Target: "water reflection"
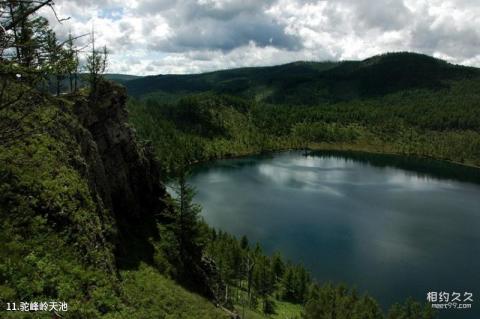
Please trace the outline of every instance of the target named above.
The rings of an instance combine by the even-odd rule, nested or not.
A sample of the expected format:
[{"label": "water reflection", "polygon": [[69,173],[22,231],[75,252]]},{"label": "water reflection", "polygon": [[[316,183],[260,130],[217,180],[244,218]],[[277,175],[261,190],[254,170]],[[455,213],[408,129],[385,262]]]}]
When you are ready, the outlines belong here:
[{"label": "water reflection", "polygon": [[[475,295],[480,296],[480,235],[478,231],[480,224],[480,187],[474,177],[479,175],[468,169],[460,169],[457,176],[466,183],[452,179],[456,166],[440,170],[445,164],[416,161],[377,157],[360,159],[358,155],[320,154],[305,157],[295,152],[270,156],[222,161],[197,168],[191,181],[198,191],[197,200],[204,207],[203,216],[212,225],[238,235],[246,234],[253,240],[260,241],[269,253],[278,249],[294,261],[302,261],[320,281],[346,282],[372,294],[385,305],[412,296],[423,301],[427,291],[473,291]],[[467,318],[463,312],[458,318]],[[454,312],[447,318],[455,318]],[[413,167],[420,168],[419,174]]]}]

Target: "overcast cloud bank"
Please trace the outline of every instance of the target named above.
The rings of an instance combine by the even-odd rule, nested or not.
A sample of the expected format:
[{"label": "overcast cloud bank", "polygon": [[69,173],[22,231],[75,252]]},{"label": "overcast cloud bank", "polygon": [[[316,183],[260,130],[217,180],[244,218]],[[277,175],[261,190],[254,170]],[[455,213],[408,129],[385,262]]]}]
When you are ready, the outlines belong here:
[{"label": "overcast cloud bank", "polygon": [[480,0],[345,0],[323,1],[279,0],[137,0],[56,0],[57,13],[63,17],[70,16],[70,20],[61,24],[56,23],[50,11],[45,11],[60,37],[65,37],[70,30],[76,34],[89,33],[93,25],[99,44],[106,44],[111,52],[108,72],[134,74],[194,73],[213,70],[245,66],[272,65],[301,60],[317,61],[362,59],[380,53],[396,51],[414,51],[441,58],[453,63],[480,66]]}]

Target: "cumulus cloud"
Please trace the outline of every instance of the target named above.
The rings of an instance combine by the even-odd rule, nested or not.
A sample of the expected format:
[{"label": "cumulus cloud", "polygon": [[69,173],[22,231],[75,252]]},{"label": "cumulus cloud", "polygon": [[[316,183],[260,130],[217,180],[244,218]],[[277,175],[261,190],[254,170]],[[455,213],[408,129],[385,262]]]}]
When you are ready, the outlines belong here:
[{"label": "cumulus cloud", "polygon": [[62,16],[71,16],[70,20],[59,26],[51,13],[45,11],[60,37],[65,37],[71,31],[76,34],[89,33],[94,26],[99,45],[107,44],[111,52],[109,71],[133,74],[189,73],[244,66],[271,65],[299,60],[325,60],[360,59],[388,51],[413,51],[429,54],[455,63],[480,66],[480,2],[476,0],[310,0],[132,0],[56,0],[57,12]]},{"label": "cumulus cloud", "polygon": [[154,1],[147,1],[140,4],[137,10],[138,14],[153,15],[160,15],[166,19],[171,31],[167,37],[150,43],[150,49],[169,52],[182,52],[190,50],[214,50],[229,51],[252,42],[261,47],[271,46],[291,50],[298,50],[301,46],[300,39],[285,33],[285,26],[276,21],[266,13],[266,10],[274,1],[240,0],[201,0],[197,1],[181,0],[174,4]]}]

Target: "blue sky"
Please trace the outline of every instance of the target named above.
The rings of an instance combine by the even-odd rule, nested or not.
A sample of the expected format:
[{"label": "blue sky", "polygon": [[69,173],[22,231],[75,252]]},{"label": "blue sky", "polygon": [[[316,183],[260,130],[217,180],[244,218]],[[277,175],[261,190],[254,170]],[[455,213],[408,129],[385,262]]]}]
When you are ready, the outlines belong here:
[{"label": "blue sky", "polygon": [[395,51],[411,51],[424,53],[445,59],[453,63],[480,66],[480,0],[358,0],[315,1],[293,0],[102,0],[56,0],[56,11],[62,17],[71,17],[68,21],[58,25],[50,12],[44,12],[49,18],[61,38],[71,31],[75,34],[89,33],[94,25],[99,45],[106,44],[110,51],[109,72],[135,74],[193,73],[244,66],[273,65],[299,60],[319,61],[328,60],[362,59],[379,53]]}]

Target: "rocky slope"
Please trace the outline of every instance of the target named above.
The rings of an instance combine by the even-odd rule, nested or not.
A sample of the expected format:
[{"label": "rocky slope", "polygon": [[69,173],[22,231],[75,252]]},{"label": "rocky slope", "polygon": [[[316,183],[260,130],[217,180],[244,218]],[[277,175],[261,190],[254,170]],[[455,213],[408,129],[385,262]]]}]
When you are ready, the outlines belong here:
[{"label": "rocky slope", "polygon": [[[0,146],[0,303],[17,302],[67,301],[70,310],[62,317],[69,318],[137,318],[139,304],[148,318],[174,317],[197,318],[222,318],[226,315],[206,299],[192,294],[164,278],[153,266],[154,249],[151,242],[160,236],[156,222],[162,222],[162,212],[169,209],[165,203],[167,194],[161,180],[161,172],[150,149],[137,141],[134,130],[129,126],[125,104],[127,97],[124,87],[106,81],[102,83],[94,102],[84,94],[59,98],[44,96],[39,98],[32,121],[24,124],[25,137],[15,143]],[[198,274],[199,289],[204,295],[212,297],[210,286],[215,275],[215,266],[205,262],[204,272]],[[150,289],[166,295],[171,288],[178,292],[173,300],[167,301],[139,293],[143,288],[144,282],[148,282]],[[0,309],[0,318],[18,318],[17,314]],[[52,318],[50,313],[38,313],[38,318]],[[180,306],[172,307],[169,303],[173,301]]]},{"label": "rocky slope", "polygon": [[81,147],[82,153],[86,161],[86,174],[91,189],[97,193],[102,205],[112,212],[118,229],[117,254],[125,263],[131,264],[136,262],[140,259],[150,259],[152,255],[151,249],[148,239],[156,236],[155,216],[159,217],[165,205],[162,199],[167,195],[160,179],[160,169],[155,162],[152,150],[144,147],[137,142],[134,132],[128,124],[128,116],[125,106],[127,97],[125,89],[121,86],[108,82],[103,82],[99,89],[98,100],[93,104],[84,98],[76,99],[74,106],[74,111],[82,127],[87,130],[81,130],[76,136]]}]

